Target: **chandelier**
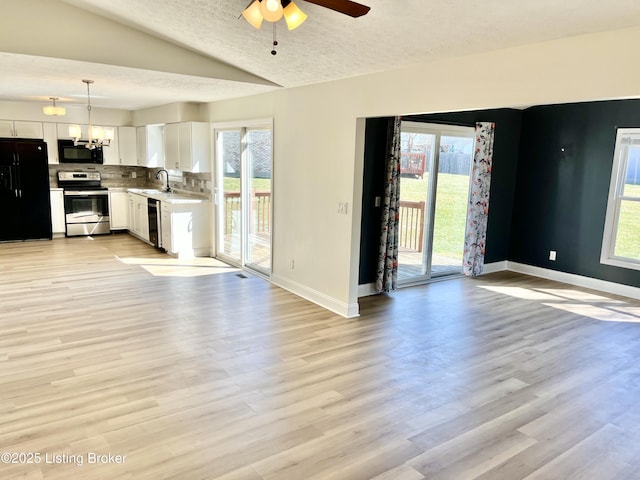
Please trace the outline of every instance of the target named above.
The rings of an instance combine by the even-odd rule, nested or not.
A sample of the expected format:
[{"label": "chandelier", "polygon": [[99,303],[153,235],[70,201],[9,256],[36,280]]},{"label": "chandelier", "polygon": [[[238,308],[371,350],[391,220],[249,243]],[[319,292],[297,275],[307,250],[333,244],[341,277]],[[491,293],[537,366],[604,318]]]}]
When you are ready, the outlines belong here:
[{"label": "chandelier", "polygon": [[84,79],[81,81],[87,85],[87,102],[88,120],[87,133],[88,139],[82,139],[82,129],[80,125],[69,125],[69,136],[73,138],[75,146],[82,145],[91,150],[104,147],[105,146],[109,146],[114,137],[114,129],[109,127],[104,128],[99,126],[92,125],[91,118],[91,112],[90,85],[95,81]]}]

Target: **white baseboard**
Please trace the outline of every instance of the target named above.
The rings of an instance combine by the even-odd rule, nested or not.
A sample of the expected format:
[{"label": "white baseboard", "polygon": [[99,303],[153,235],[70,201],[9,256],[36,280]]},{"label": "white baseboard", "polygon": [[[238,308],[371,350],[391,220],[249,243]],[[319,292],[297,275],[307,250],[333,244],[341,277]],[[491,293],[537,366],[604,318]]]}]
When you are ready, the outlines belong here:
[{"label": "white baseboard", "polygon": [[501,271],[504,271],[508,269],[508,262],[506,261],[498,261],[500,262],[495,262],[483,265],[483,274],[487,274],[494,273]]},{"label": "white baseboard", "polygon": [[379,294],[379,292],[377,291],[375,283],[371,283],[367,284],[364,284],[358,285],[358,298],[363,297],[375,295]]},{"label": "white baseboard", "polygon": [[593,278],[534,266],[508,261],[507,264],[507,270],[515,272],[534,276],[564,283],[608,293],[636,299],[640,299],[640,288],[608,281]]},{"label": "white baseboard", "polygon": [[[556,281],[576,286],[636,299],[640,299],[640,288],[608,281],[583,276],[509,261],[500,261],[483,265],[483,274],[490,274],[506,270]],[[271,279],[272,283],[335,313],[347,318],[359,317],[359,305],[344,303],[315,290],[282,277],[272,275]],[[378,294],[374,283],[358,285],[358,298]]]},{"label": "white baseboard", "polygon": [[303,285],[278,275],[272,274],[271,278],[271,282],[276,285],[335,313],[347,318],[359,317],[359,303],[349,304],[339,301],[334,298]]}]

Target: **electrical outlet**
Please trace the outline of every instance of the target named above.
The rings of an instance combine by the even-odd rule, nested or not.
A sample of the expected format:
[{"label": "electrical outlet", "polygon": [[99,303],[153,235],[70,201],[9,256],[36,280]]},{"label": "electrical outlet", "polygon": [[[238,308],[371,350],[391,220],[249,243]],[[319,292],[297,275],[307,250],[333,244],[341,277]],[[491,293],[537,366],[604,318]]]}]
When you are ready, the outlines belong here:
[{"label": "electrical outlet", "polygon": [[131,178],[133,179],[137,178],[137,174],[134,170],[132,173],[131,171]]},{"label": "electrical outlet", "polygon": [[337,211],[338,213],[345,214],[345,216],[348,212],[348,202],[338,202]]},{"label": "electrical outlet", "polygon": [[552,261],[556,261],[556,251],[552,250],[550,250],[549,255],[549,260]]},{"label": "electrical outlet", "polygon": [[289,263],[289,266],[291,270],[293,270],[295,265],[294,262],[294,261],[292,258]]}]

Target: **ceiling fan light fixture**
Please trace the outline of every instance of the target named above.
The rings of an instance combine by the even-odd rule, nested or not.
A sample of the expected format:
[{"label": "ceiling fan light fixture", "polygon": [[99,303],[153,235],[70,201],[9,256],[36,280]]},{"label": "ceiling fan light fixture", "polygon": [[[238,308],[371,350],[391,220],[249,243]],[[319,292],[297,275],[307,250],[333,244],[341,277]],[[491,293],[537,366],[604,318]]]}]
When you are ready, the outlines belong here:
[{"label": "ceiling fan light fixture", "polygon": [[280,0],[262,0],[259,5],[260,12],[264,20],[271,22],[276,22],[280,20],[283,16],[283,8]]},{"label": "ceiling fan light fixture", "polygon": [[288,30],[293,30],[301,25],[307,19],[307,15],[299,9],[299,8],[292,0],[283,10],[283,14],[285,18],[287,24]]},{"label": "ceiling fan light fixture", "polygon": [[242,12],[242,15],[248,23],[257,29],[260,29],[263,21],[263,17],[260,11],[260,0],[256,0]]},{"label": "ceiling fan light fixture", "polygon": [[56,102],[58,99],[58,97],[49,97],[52,101],[53,105],[48,105],[43,107],[44,114],[52,116],[64,116],[66,113],[66,108],[62,107],[56,106]]}]

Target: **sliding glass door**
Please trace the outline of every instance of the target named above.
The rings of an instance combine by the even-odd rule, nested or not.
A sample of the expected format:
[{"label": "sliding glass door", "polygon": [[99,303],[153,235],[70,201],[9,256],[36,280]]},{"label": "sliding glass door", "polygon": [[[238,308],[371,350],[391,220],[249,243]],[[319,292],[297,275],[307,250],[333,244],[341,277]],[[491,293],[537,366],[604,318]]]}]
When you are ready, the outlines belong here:
[{"label": "sliding glass door", "polygon": [[215,130],[216,148],[217,255],[222,259],[232,264],[250,269],[267,277],[271,272],[272,190],[272,125],[262,124],[261,125]]},{"label": "sliding glass door", "polygon": [[237,264],[241,263],[242,219],[241,183],[241,142],[242,134],[240,130],[216,131],[216,148],[217,166],[219,177],[217,184],[217,215],[218,223],[217,228],[218,236],[217,243],[218,255]]},{"label": "sliding glass door", "polygon": [[408,122],[403,122],[401,138],[400,235],[399,268],[399,285],[405,285],[423,282],[434,277],[461,273],[470,175],[475,133],[473,128]]},{"label": "sliding glass door", "polygon": [[244,258],[246,266],[264,273],[270,272],[271,266],[271,201],[272,193],[271,189],[272,179],[271,169],[272,137],[270,128],[255,128],[245,130],[246,183],[244,201],[246,208],[244,231],[246,232]]}]

